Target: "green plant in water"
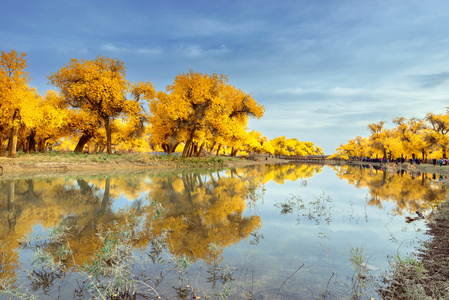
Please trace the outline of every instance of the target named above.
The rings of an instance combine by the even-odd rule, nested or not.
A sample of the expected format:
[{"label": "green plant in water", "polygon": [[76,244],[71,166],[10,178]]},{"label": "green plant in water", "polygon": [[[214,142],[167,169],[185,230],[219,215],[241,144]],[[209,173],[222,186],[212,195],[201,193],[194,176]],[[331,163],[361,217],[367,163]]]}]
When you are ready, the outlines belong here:
[{"label": "green plant in water", "polygon": [[14,286],[15,279],[11,278],[3,278],[1,279],[0,280],[0,295],[10,296],[9,297],[9,299],[16,299],[31,300],[35,300],[38,298],[30,292],[26,289],[25,289],[23,284],[17,287]]},{"label": "green plant in water", "polygon": [[[145,220],[150,222],[155,218],[147,218],[143,216],[139,218],[129,214],[124,225],[120,225],[116,222],[112,222],[110,228],[105,231],[99,228],[97,234],[100,241],[100,249],[96,251],[91,260],[83,266],[77,265],[73,258],[68,238],[70,227],[66,226],[64,220],[52,228],[44,235],[37,234],[32,237],[26,237],[21,240],[21,245],[34,250],[33,265],[39,265],[42,269],[38,271],[32,270],[28,273],[31,280],[39,281],[42,275],[64,279],[65,265],[70,256],[73,260],[74,270],[84,278],[83,285],[91,294],[93,299],[116,299],[133,298],[137,295],[152,295],[159,296],[155,289],[141,278],[141,274],[137,275],[133,273],[137,263],[145,264],[145,258],[133,256],[133,243],[139,232],[145,226],[141,226],[141,222]],[[26,297],[30,295],[25,289],[23,293],[23,286],[12,288],[13,279],[0,280],[0,289],[3,294],[22,299],[35,299]],[[155,205],[160,213],[164,210],[156,201]],[[164,242],[160,236],[159,242],[161,250]]]},{"label": "green plant in water", "polygon": [[373,277],[370,273],[370,265],[368,264],[369,258],[366,254],[363,246],[359,246],[353,247],[349,245],[349,250],[350,256],[348,259],[353,267],[355,272],[351,279],[353,284],[352,289],[352,293],[353,299],[361,299],[365,295],[368,288],[372,286],[373,282]]},{"label": "green plant in water", "polygon": [[208,246],[208,250],[212,252],[218,252],[222,250],[222,247],[214,243],[209,243]]},{"label": "green plant in water", "polygon": [[162,205],[162,204],[157,201],[158,200],[153,200],[151,203],[151,204],[153,208],[153,219],[156,219],[160,217],[165,211],[165,210]]},{"label": "green plant in water", "polygon": [[223,284],[222,290],[218,293],[214,293],[214,295],[218,297],[220,300],[225,299],[226,299],[232,295],[231,292],[232,284],[225,284],[224,286]]},{"label": "green plant in water", "polygon": [[392,267],[396,268],[400,268],[403,272],[410,275],[413,274],[413,276],[419,278],[423,278],[425,277],[427,272],[425,268],[423,263],[412,257],[401,258],[399,254],[397,254],[394,258],[394,260],[392,264]]},{"label": "green plant in water", "polygon": [[187,269],[189,268],[191,264],[190,259],[190,257],[189,257],[184,254],[183,256],[175,257],[175,266],[176,268]]}]

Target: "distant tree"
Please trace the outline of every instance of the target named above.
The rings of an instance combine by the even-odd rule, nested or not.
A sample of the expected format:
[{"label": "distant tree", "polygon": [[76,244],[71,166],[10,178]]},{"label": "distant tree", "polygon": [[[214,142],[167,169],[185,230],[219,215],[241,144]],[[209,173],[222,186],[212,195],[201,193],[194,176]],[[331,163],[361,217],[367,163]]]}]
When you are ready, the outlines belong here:
[{"label": "distant tree", "polygon": [[448,108],[446,114],[440,114],[428,113],[424,119],[429,123],[429,130],[426,136],[427,141],[431,144],[437,146],[441,147],[442,155],[445,159],[447,156],[447,146],[449,143],[449,139],[448,135],[449,131],[449,110]]},{"label": "distant tree", "polygon": [[386,135],[385,129],[384,127],[385,121],[381,121],[377,123],[368,124],[368,130],[370,131],[371,135],[369,139],[371,143],[371,145],[373,149],[381,152],[384,158],[388,157],[387,156],[387,148],[385,147]]}]

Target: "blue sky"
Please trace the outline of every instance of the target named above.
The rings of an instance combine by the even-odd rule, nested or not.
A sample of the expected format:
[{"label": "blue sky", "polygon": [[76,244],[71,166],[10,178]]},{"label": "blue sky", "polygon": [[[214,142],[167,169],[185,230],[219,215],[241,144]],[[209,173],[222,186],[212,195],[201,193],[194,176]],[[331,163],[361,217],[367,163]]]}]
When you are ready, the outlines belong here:
[{"label": "blue sky", "polygon": [[279,136],[313,142],[330,154],[342,143],[358,135],[368,136],[367,124],[384,120],[391,127],[391,118],[398,116],[423,118],[427,112],[443,113],[449,104],[449,1],[430,0],[366,1],[289,0],[267,1],[194,1],[121,1],[113,0],[103,1],[25,0],[11,1],[2,0],[0,15],[0,49],[8,52],[12,49],[27,53],[28,67],[33,85],[42,93],[51,88],[46,77],[57,71],[72,58],[92,59],[99,55],[123,60],[127,68],[127,79],[131,81],[150,80],[158,90],[164,90],[177,74],[191,69],[198,72],[227,74],[231,84],[254,96],[257,102],[265,106],[266,112],[262,120],[250,120],[249,127],[259,131],[270,139]]}]

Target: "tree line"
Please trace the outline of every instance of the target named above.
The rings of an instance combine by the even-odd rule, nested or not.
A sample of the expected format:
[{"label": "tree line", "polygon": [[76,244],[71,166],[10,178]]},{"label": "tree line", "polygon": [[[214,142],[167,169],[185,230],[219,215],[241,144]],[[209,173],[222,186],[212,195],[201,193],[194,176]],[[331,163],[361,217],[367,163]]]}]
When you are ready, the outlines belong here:
[{"label": "tree line", "polygon": [[92,60],[72,59],[59,70],[47,76],[55,90],[49,90],[41,96],[35,88],[30,87],[30,77],[27,68],[26,53],[1,51],[0,68],[0,156],[5,156],[5,149],[10,157],[15,157],[18,150],[26,152],[45,152],[49,149],[67,149],[79,153],[85,151],[104,152],[111,154],[115,151],[131,151],[136,152],[163,151],[169,155],[177,151],[185,157],[200,156],[204,150],[218,154],[222,151],[234,156],[240,151],[247,153],[263,153],[275,155],[297,155],[322,154],[322,149],[311,143],[280,137],[270,141],[259,132],[247,128],[249,118],[261,118],[266,110],[251,95],[231,85],[224,74],[202,74],[191,70],[178,74],[165,91],[157,91],[149,80],[135,83],[126,80],[126,69],[122,60],[99,56]]},{"label": "tree line", "polygon": [[407,119],[403,117],[396,117],[392,120],[395,125],[395,127],[389,129],[385,127],[385,121],[376,122],[368,125],[370,136],[363,138],[359,135],[354,139],[349,140],[346,144],[342,144],[337,148],[337,152],[328,158],[355,159],[361,159],[365,157],[388,159],[392,160],[399,159],[420,159],[424,160],[432,158],[447,158],[447,148],[449,140],[449,106],[445,113],[439,114],[430,112],[422,119],[415,118]]}]

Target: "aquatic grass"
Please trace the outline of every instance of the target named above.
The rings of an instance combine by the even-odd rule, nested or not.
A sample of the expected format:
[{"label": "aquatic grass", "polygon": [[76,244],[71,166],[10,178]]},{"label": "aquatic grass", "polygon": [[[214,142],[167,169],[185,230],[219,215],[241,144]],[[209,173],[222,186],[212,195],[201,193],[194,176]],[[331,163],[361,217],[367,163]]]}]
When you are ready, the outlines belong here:
[{"label": "aquatic grass", "polygon": [[190,257],[183,254],[182,256],[178,256],[174,258],[175,263],[175,267],[181,269],[187,269],[189,268],[191,264]]},{"label": "aquatic grass", "polygon": [[[134,242],[144,227],[143,223],[158,219],[165,210],[156,200],[151,203],[154,212],[150,215],[136,216],[131,214],[127,216],[124,224],[119,224],[114,220],[106,230],[98,226],[96,234],[100,243],[100,248],[94,254],[89,261],[82,265],[77,264],[71,251],[69,239],[72,227],[66,225],[65,219],[42,234],[34,234],[21,239],[21,246],[35,251],[32,260],[33,269],[28,272],[28,278],[32,281],[31,285],[51,287],[55,278],[64,282],[67,262],[71,259],[73,263],[72,270],[84,279],[81,284],[78,280],[76,290],[89,292],[93,299],[114,299],[133,298],[137,295],[144,295],[154,297],[159,297],[156,289],[152,286],[150,277],[134,272],[137,266],[143,266],[149,258],[133,255],[133,248]],[[12,285],[12,279],[8,281],[4,280],[0,282],[0,286],[5,294],[24,299],[29,294],[23,285],[15,289]],[[168,235],[164,234],[154,238],[154,245],[161,253],[165,246],[165,239]],[[189,257],[183,257],[178,262],[184,269],[190,265]]]},{"label": "aquatic grass", "polygon": [[352,299],[362,299],[367,293],[368,289],[374,286],[374,277],[370,273],[370,268],[374,268],[368,264],[370,257],[366,253],[366,249],[362,246],[356,246],[354,247],[348,244],[349,246],[349,255],[348,259],[351,263],[354,270],[354,274],[351,279],[352,283]]},{"label": "aquatic grass", "polygon": [[217,293],[212,294],[216,296],[221,300],[226,299],[232,295],[231,291],[232,285],[233,284],[224,284],[221,291]]},{"label": "aquatic grass", "polygon": [[[319,225],[323,220],[329,225],[332,219],[332,201],[331,197],[322,192],[319,197],[314,196],[312,201],[306,202],[298,195],[291,195],[283,202],[277,202],[273,205],[277,208],[281,210],[280,213],[282,215],[287,215],[292,213],[296,210],[297,215],[296,219],[297,223],[296,225],[299,225],[301,221],[301,216],[306,218],[311,221],[314,221],[316,225]],[[299,212],[304,211],[302,214]]]},{"label": "aquatic grass", "polygon": [[31,293],[28,289],[24,287],[24,283],[18,286],[14,286],[14,282],[16,281],[16,278],[0,278],[0,295],[8,296],[10,300],[11,299],[35,300],[38,299],[36,296]]}]

